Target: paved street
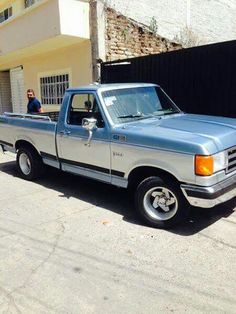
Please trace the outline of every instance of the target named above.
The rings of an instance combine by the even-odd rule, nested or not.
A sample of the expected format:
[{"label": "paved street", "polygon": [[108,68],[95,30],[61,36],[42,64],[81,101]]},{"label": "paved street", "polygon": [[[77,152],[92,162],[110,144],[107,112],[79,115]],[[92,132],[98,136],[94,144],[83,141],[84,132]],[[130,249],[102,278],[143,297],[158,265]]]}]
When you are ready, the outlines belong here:
[{"label": "paved street", "polygon": [[4,155],[0,153],[0,313],[104,313],[149,313],[236,313],[236,211],[236,199],[214,209],[194,209],[187,222],[169,231],[154,229],[141,225],[136,219],[125,190],[120,189],[103,184],[53,170],[48,170],[44,177],[36,182],[27,182],[18,177],[14,160],[10,154]]}]

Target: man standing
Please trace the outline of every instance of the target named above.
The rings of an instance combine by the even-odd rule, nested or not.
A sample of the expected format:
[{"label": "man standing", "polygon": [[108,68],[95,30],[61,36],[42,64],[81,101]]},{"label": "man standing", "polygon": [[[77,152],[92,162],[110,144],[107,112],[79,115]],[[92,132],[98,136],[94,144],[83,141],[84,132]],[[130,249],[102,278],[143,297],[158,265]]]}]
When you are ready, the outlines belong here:
[{"label": "man standing", "polygon": [[41,104],[37,98],[35,96],[34,90],[32,89],[28,89],[27,92],[28,102],[27,109],[27,113],[31,114],[38,113],[42,112],[42,109]]}]

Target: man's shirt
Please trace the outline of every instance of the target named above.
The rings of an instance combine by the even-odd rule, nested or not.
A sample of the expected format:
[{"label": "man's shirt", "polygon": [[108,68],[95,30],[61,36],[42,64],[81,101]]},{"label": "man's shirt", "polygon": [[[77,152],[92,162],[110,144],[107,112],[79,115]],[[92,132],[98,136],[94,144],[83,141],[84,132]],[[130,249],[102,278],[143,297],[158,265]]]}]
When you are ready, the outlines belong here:
[{"label": "man's shirt", "polygon": [[40,112],[41,105],[38,99],[34,98],[30,99],[32,100],[29,100],[27,107],[27,113],[35,113]]}]

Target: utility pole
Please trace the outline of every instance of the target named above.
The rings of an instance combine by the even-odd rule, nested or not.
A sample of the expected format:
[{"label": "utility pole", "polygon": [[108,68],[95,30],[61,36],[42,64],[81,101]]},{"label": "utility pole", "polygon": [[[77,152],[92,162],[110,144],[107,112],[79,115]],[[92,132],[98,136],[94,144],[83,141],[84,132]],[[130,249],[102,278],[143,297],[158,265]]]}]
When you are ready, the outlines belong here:
[{"label": "utility pole", "polygon": [[92,63],[92,73],[93,81],[95,82],[100,81],[100,63],[101,61],[105,61],[105,8],[104,4],[102,0],[91,0],[89,1],[90,5],[90,37],[91,41]]}]

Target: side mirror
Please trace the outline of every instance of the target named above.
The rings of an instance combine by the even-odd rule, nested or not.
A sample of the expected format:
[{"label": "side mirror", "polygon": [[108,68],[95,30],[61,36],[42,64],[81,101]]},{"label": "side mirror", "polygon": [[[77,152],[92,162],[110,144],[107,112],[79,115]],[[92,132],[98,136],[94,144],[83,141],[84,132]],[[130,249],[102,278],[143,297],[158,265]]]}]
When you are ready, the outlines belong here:
[{"label": "side mirror", "polygon": [[97,128],[97,120],[93,118],[83,118],[82,121],[82,127],[89,131],[92,131]]},{"label": "side mirror", "polygon": [[89,131],[89,137],[87,143],[85,143],[86,146],[90,146],[91,141],[93,133],[93,129],[94,131],[97,127],[97,119],[91,118],[83,118],[82,121],[82,127]]}]

